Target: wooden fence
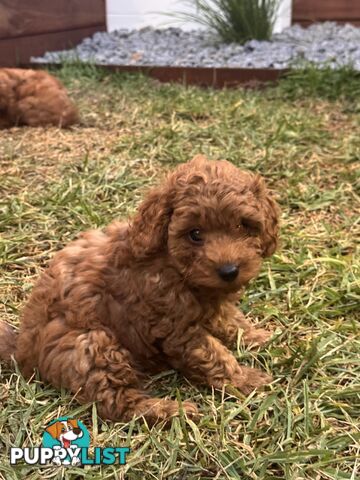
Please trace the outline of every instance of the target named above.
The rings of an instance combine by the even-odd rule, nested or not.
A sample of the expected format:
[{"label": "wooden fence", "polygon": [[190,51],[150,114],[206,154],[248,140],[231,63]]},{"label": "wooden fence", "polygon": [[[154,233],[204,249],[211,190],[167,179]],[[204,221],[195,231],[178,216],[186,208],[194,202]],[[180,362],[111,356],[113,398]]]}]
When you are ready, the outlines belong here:
[{"label": "wooden fence", "polygon": [[106,30],[106,17],[105,0],[0,0],[0,66],[12,66],[28,63],[31,56],[42,55],[45,51],[69,48],[77,44],[84,38],[91,35],[95,32]]},{"label": "wooden fence", "polygon": [[305,26],[318,21],[335,21],[341,23],[346,23],[348,22],[360,26],[360,0],[293,0],[293,8],[292,23],[299,23]]}]

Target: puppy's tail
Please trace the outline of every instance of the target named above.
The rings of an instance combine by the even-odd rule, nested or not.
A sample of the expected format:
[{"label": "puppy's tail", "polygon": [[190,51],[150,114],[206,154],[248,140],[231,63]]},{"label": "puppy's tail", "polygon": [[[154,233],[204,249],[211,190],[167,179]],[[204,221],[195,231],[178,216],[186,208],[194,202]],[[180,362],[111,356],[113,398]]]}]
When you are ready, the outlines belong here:
[{"label": "puppy's tail", "polygon": [[9,361],[11,357],[11,355],[15,353],[16,345],[16,334],[14,329],[8,324],[0,320],[0,360]]}]

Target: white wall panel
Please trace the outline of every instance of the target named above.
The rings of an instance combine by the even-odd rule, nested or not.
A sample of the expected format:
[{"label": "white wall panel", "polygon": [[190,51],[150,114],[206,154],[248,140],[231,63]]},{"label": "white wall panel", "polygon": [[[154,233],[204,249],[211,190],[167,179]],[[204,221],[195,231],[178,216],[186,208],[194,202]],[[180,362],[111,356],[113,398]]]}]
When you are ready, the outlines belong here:
[{"label": "white wall panel", "polygon": [[[177,0],[153,0],[149,1],[143,0],[106,0],[107,10],[107,18],[108,32],[120,28],[141,28],[149,25],[154,27],[163,28],[172,25],[180,26],[185,29],[199,28],[199,26],[190,22],[184,23],[174,23],[170,18],[163,15],[159,12],[164,12],[183,11],[187,5]],[[279,32],[291,24],[291,0],[282,0],[279,10],[279,14],[275,26],[275,32]]]}]

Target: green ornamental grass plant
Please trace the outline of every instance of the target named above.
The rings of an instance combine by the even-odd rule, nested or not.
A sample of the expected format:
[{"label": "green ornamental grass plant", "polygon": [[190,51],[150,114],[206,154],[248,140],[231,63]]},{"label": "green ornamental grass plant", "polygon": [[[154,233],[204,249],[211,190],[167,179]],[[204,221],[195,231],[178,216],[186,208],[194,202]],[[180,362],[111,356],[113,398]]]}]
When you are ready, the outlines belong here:
[{"label": "green ornamental grass plant", "polygon": [[269,40],[272,34],[275,18],[279,3],[279,0],[186,0],[186,4],[190,7],[191,11],[176,12],[174,16],[181,20],[194,22],[206,27],[212,32],[222,41],[228,43],[234,42],[242,44],[252,39],[263,40]]}]

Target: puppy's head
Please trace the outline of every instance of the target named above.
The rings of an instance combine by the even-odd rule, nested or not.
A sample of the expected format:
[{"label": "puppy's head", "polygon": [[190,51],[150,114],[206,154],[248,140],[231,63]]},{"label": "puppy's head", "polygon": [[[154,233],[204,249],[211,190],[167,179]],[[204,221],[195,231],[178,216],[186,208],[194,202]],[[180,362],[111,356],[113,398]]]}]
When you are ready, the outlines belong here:
[{"label": "puppy's head", "polygon": [[59,440],[63,437],[73,440],[82,436],[82,431],[78,424],[77,420],[73,419],[69,419],[66,421],[58,421],[52,424],[45,429],[53,438]]},{"label": "puppy's head", "polygon": [[170,174],[162,185],[152,190],[141,205],[130,227],[130,240],[134,257],[144,258],[158,254],[166,253],[170,262],[180,271],[186,281],[195,287],[234,291],[241,289],[258,273],[262,258],[270,255],[275,251],[277,244],[279,209],[266,187],[262,178],[254,174],[242,171],[227,161],[210,161],[199,155],[189,162],[181,165]]}]

